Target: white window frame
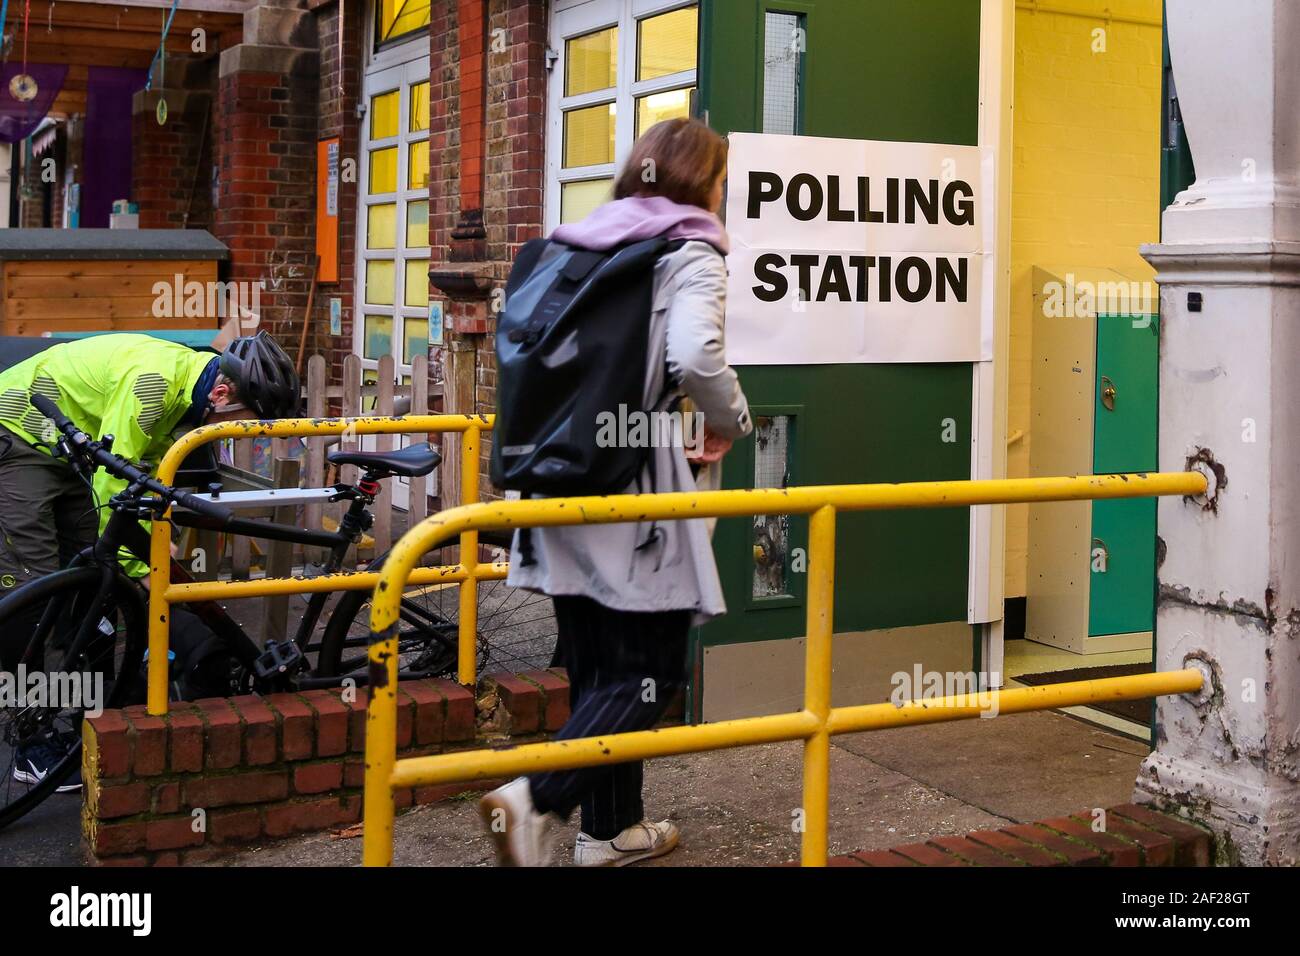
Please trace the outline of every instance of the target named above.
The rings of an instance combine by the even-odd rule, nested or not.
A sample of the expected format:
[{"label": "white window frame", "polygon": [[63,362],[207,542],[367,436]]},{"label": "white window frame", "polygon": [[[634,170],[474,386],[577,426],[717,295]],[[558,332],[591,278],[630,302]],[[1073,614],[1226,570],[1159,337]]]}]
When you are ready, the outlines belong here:
[{"label": "white window frame", "polygon": [[[353,352],[360,357],[363,372],[377,373],[379,360],[364,357],[365,324],[367,315],[391,317],[393,325],[391,344],[397,382],[411,374],[411,364],[403,362],[405,347],[405,319],[428,319],[429,307],[405,306],[405,266],[408,258],[430,260],[431,247],[406,247],[406,213],[408,202],[429,201],[429,189],[409,189],[409,145],[429,140],[429,129],[413,133],[406,129],[410,119],[410,87],[431,80],[428,31],[413,32],[409,39],[374,52],[375,15],[373,3],[368,5],[368,20],[365,30],[367,62],[362,81],[361,100],[366,108],[360,119],[356,232],[353,308]],[[372,96],[399,89],[399,119],[398,136],[375,140],[370,139],[371,117],[369,108]],[[372,149],[397,146],[397,191],[373,196],[369,193],[369,156]],[[376,259],[394,261],[393,305],[371,305],[366,303],[366,262]],[[368,249],[368,206],[396,203],[396,232],[393,249]],[[393,505],[407,508],[409,481],[397,478],[392,485]],[[360,447],[374,449],[373,436],[363,436]],[[396,448],[411,443],[411,436],[397,436]]]},{"label": "white window frame", "polygon": [[[697,0],[554,0],[549,33],[549,47],[556,55],[548,82],[548,107],[546,157],[547,179],[544,226],[548,233],[560,223],[562,187],[564,183],[614,178],[622,159],[629,153],[635,138],[636,100],[642,96],[685,87],[698,87],[698,68],[639,82],[635,81],[638,22],[648,17],[687,7],[698,6]],[[563,95],[567,48],[564,40],[608,28],[618,26],[618,70],[615,87],[573,96]],[[615,162],[567,169],[563,165],[564,130],[563,114],[572,109],[612,103],[616,105]]]}]

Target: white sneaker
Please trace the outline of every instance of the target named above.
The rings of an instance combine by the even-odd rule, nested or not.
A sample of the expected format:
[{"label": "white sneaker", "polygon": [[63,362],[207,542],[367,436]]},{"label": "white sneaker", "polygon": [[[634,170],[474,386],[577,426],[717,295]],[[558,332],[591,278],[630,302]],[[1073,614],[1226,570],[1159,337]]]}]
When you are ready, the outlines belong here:
[{"label": "white sneaker", "polygon": [[582,867],[607,866],[623,866],[643,860],[662,856],[672,851],[678,844],[680,835],[677,826],[670,821],[651,822],[643,821],[626,829],[611,841],[596,840],[585,833],[579,833],[575,845],[575,865]]},{"label": "white sneaker", "polygon": [[485,795],[480,801],[480,815],[496,847],[499,866],[537,867],[550,866],[552,853],[552,828],[559,820],[554,814],[538,812],[532,802],[529,783],[526,777],[519,777]]}]

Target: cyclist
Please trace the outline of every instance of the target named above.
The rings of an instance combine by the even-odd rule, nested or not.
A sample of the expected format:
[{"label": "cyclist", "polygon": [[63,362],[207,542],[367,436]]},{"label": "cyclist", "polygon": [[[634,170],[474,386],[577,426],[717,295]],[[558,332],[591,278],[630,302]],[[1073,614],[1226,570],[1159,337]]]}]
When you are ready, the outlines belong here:
[{"label": "cyclist", "polygon": [[[92,541],[111,515],[103,507],[126,483],[100,470],[89,485],[66,462],[50,455],[56,439],[52,424],[29,403],[32,393],[44,394],[90,435],[114,435],[113,451],[130,460],[155,463],[174,441],[174,434],[206,423],[241,418],[279,418],[298,413],[300,384],[291,359],[266,331],[234,339],[220,356],[142,334],[107,334],[55,345],[0,373],[0,593],[57,570]],[[36,784],[62,756],[53,742],[42,740],[19,748],[13,776],[21,782]],[[12,672],[25,645],[24,627],[10,627],[0,637],[0,669]],[[129,561],[125,570],[135,578],[148,572],[141,562]],[[79,789],[79,781],[58,789]]]}]

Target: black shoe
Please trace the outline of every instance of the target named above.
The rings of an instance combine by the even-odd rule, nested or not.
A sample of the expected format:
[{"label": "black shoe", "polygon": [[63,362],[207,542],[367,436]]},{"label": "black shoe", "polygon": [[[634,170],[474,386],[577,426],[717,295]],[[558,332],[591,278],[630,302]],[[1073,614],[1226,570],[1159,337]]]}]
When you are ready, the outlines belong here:
[{"label": "black shoe", "polygon": [[[67,756],[69,751],[63,746],[45,739],[39,739],[28,744],[19,746],[16,751],[13,774],[14,780],[31,785],[39,784],[51,770],[58,766]],[[79,766],[76,771],[66,782],[55,789],[57,793],[75,792],[81,790],[82,784]]]}]

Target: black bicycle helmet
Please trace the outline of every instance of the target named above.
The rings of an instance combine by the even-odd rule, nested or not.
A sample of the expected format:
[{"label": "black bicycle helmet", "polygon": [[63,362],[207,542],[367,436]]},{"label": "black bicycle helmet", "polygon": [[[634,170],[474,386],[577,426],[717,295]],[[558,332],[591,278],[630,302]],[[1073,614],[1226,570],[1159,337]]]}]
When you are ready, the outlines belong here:
[{"label": "black bicycle helmet", "polygon": [[299,378],[292,362],[286,353],[266,331],[259,331],[256,335],[239,337],[233,340],[220,357],[220,371],[236,385],[238,400],[253,409],[260,419],[270,419],[298,416],[301,406]]}]

